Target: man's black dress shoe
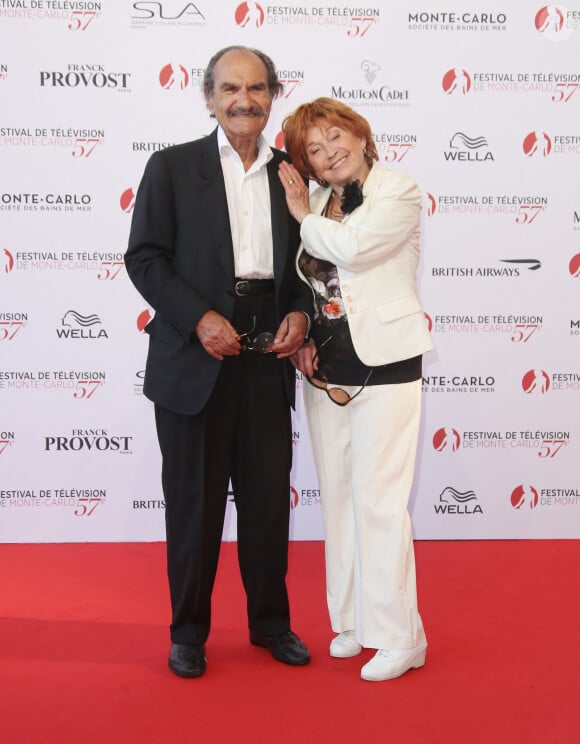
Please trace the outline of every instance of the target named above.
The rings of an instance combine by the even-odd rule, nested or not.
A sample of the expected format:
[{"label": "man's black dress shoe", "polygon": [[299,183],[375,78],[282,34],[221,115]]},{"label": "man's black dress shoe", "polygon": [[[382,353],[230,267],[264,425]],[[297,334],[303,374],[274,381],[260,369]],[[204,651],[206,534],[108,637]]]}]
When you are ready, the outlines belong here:
[{"label": "man's black dress shoe", "polygon": [[174,643],[171,647],[168,663],[171,670],[178,676],[190,678],[199,677],[206,671],[205,645],[200,645],[178,644]]},{"label": "man's black dress shoe", "polygon": [[307,648],[303,642],[291,631],[279,635],[265,636],[250,635],[250,642],[254,645],[267,648],[275,659],[281,662],[292,665],[303,665],[308,663],[311,657]]}]

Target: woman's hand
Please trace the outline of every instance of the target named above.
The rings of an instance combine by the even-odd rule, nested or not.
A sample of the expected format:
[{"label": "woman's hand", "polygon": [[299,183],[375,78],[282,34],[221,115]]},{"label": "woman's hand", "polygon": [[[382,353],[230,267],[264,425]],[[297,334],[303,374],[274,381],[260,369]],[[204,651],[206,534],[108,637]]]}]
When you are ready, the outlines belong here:
[{"label": "woman's hand", "polygon": [[309,205],[309,191],[298,171],[289,162],[283,161],[280,164],[278,174],[285,191],[288,208],[292,216],[300,223],[311,211]]}]

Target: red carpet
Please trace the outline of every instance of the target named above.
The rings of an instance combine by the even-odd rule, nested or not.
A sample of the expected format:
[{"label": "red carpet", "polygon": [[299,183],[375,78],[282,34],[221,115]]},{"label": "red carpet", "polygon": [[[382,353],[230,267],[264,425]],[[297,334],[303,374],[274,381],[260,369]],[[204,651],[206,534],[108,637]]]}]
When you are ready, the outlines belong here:
[{"label": "red carpet", "polygon": [[324,596],[322,543],[291,543],[289,583],[295,630],[306,640],[314,657],[309,667],[291,668],[273,661],[266,651],[250,646],[245,628],[244,602],[233,544],[224,544],[215,594],[213,630],[207,646],[208,672],[199,680],[180,680],[166,667],[168,608],[163,544],[0,545],[0,738],[6,744],[86,744],[208,742],[295,744],[386,741],[392,744],[571,744],[578,741],[580,729],[580,594],[577,576],[580,563],[580,541],[417,542],[420,605],[430,645],[425,667],[390,682],[370,683],[359,680],[359,669],[372,652],[347,660],[330,659],[327,652],[330,636]]}]

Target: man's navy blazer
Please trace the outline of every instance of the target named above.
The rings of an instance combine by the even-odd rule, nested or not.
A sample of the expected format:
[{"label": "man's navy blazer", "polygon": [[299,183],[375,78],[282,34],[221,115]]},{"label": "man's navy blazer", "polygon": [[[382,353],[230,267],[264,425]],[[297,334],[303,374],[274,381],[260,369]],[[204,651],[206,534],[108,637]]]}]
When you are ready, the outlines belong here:
[{"label": "man's navy blazer", "polygon": [[[155,316],[146,329],[150,337],[143,393],[150,399],[176,413],[196,414],[204,407],[214,386],[221,363],[204,350],[195,333],[195,326],[206,311],[213,309],[231,321],[235,303],[233,247],[225,186],[219,155],[216,129],[207,137],[155,152],[148,161],[137,193],[125,263],[129,276],[140,293],[155,310]],[[312,315],[312,294],[296,274],[295,259],[300,240],[298,223],[289,215],[283,189],[278,176],[278,166],[286,153],[273,149],[274,156],[267,166],[270,193],[276,311],[278,325],[288,312],[299,310]],[[294,405],[295,373],[289,362],[284,361],[284,381],[290,405]]]}]

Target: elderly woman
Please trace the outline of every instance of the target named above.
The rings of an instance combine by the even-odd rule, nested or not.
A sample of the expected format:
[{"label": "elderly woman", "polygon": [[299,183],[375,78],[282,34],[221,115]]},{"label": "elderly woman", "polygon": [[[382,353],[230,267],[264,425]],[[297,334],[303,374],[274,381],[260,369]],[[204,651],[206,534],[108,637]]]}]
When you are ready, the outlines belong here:
[{"label": "elderly woman", "polygon": [[[424,664],[427,644],[417,604],[415,568],[411,523],[407,507],[413,479],[420,418],[422,354],[433,347],[416,288],[421,198],[417,184],[408,176],[380,165],[368,122],[355,111],[334,99],[320,98],[300,107],[283,122],[286,149],[293,164],[282,163],[278,169],[291,213],[301,225],[302,244],[297,259],[299,275],[311,286],[316,313],[309,340],[293,357],[294,364],[306,377],[305,402],[320,488],[326,544],[327,601],[333,631],[337,634],[330,643],[330,656],[344,658],[360,654],[364,646],[378,651],[361,669],[361,678],[375,682],[394,678]],[[310,197],[304,179],[314,179],[320,186]]]}]

